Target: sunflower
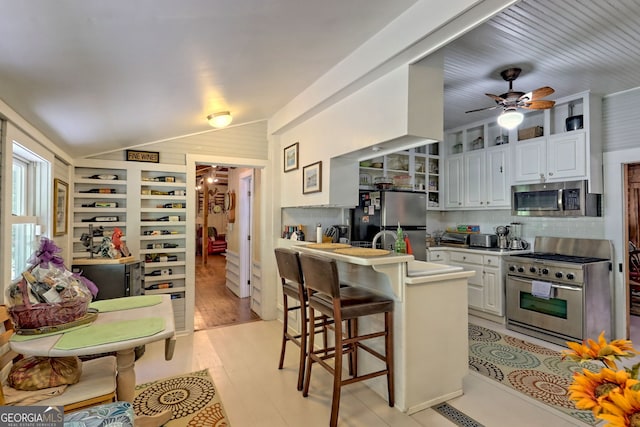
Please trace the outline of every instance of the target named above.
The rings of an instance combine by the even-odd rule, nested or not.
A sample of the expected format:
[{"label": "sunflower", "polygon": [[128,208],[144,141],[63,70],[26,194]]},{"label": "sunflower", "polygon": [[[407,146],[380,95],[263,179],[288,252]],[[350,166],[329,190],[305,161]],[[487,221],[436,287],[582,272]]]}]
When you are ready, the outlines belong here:
[{"label": "sunflower", "polygon": [[591,339],[586,340],[583,344],[572,342],[567,342],[567,346],[571,349],[562,351],[563,359],[567,358],[580,363],[589,360],[599,360],[608,368],[617,370],[616,360],[623,357],[634,357],[638,352],[633,348],[631,340],[616,339],[608,343],[605,339],[603,331],[599,336],[597,342]]},{"label": "sunflower", "polygon": [[626,370],[621,370],[616,372],[607,368],[603,368],[599,373],[595,373],[588,370],[584,369],[582,373],[574,373],[574,382],[568,387],[569,394],[569,398],[574,401],[577,409],[591,410],[596,417],[603,411],[603,401],[614,391],[623,390],[639,383],[639,381],[630,377]]},{"label": "sunflower", "polygon": [[628,388],[621,391],[611,392],[606,399],[602,403],[603,412],[597,417],[610,422],[607,426],[616,427],[640,427],[640,392]]}]

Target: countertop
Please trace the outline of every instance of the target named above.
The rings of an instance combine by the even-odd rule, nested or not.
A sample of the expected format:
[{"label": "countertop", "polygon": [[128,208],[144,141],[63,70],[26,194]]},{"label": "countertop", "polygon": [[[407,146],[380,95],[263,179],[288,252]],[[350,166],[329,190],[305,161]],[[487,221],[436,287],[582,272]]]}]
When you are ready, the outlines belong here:
[{"label": "countertop", "polygon": [[346,255],[334,252],[334,249],[325,249],[309,248],[304,244],[300,244],[298,245],[293,245],[292,247],[301,251],[319,254],[336,260],[364,266],[372,266],[390,264],[397,264],[407,262],[414,260],[414,256],[412,255],[394,253],[392,252],[387,255],[379,256],[369,256],[365,257],[361,256]]}]

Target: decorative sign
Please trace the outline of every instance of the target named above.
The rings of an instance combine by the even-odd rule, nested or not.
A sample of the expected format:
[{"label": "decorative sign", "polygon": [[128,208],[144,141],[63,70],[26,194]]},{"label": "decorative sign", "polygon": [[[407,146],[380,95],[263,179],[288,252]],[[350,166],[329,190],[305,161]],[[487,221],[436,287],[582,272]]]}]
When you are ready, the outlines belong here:
[{"label": "decorative sign", "polygon": [[159,152],[142,151],[132,150],[126,150],[126,161],[146,162],[155,163],[159,163]]}]

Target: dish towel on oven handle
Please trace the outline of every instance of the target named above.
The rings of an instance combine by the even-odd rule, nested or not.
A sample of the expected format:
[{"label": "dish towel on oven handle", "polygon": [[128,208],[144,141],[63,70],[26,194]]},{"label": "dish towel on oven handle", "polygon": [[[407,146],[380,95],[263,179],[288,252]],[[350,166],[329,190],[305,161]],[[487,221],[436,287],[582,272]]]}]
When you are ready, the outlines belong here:
[{"label": "dish towel on oven handle", "polygon": [[540,281],[532,280],[532,287],[531,294],[536,297],[546,299],[551,299],[552,284],[549,282]]}]

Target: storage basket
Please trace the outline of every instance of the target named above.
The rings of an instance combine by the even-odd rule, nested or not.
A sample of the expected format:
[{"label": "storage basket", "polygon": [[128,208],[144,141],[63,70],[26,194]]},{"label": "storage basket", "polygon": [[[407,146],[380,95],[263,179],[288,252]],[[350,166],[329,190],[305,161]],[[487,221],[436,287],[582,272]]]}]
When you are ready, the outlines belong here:
[{"label": "storage basket", "polygon": [[30,303],[29,299],[26,281],[22,280],[19,285],[23,298],[26,303],[16,305],[9,307],[9,311],[16,329],[35,329],[50,326],[55,326],[72,322],[83,317],[87,314],[88,307],[90,303],[90,298],[80,295],[76,295],[72,298],[65,298],[63,301],[54,303]]},{"label": "storage basket", "polygon": [[16,329],[35,329],[50,326],[55,326],[72,322],[85,316],[87,312],[88,305],[88,301],[81,298],[57,303],[40,303],[28,306],[24,305],[18,305],[10,308],[9,310]]},{"label": "storage basket", "polygon": [[527,128],[519,130],[518,131],[518,139],[520,140],[524,140],[539,137],[543,135],[543,127],[539,126],[535,126],[533,127]]}]

